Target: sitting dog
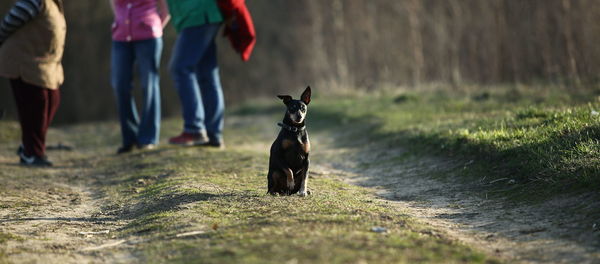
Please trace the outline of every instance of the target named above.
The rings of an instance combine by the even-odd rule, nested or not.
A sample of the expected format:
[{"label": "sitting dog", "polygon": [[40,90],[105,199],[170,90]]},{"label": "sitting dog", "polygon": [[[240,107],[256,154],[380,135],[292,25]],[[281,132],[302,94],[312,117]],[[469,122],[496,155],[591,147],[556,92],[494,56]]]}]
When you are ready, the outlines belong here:
[{"label": "sitting dog", "polygon": [[309,193],[307,189],[309,162],[310,143],[308,137],[305,124],[305,120],[307,112],[307,107],[311,99],[311,89],[309,85],[302,94],[300,100],[294,100],[290,95],[279,95],[287,109],[282,122],[277,124],[282,127],[277,138],[272,145],[270,151],[268,178],[268,193],[272,195],[291,195],[297,193],[301,196],[305,196]]}]

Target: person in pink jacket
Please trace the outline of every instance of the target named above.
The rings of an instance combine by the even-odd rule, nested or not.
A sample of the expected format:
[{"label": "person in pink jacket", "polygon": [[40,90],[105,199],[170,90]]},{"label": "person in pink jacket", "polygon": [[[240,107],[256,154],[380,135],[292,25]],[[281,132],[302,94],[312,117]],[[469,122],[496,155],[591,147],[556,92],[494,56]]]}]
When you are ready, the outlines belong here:
[{"label": "person in pink jacket", "polygon": [[[166,0],[109,0],[115,16],[112,31],[111,82],[116,96],[122,133],[122,145],[116,152],[120,154],[132,151],[136,147],[147,149],[153,148],[158,144],[161,118],[161,112],[159,78],[159,68],[163,45],[162,36],[164,27],[168,22],[170,18]],[[132,95],[134,65],[136,65],[143,96],[140,119],[137,112],[135,102]]]}]

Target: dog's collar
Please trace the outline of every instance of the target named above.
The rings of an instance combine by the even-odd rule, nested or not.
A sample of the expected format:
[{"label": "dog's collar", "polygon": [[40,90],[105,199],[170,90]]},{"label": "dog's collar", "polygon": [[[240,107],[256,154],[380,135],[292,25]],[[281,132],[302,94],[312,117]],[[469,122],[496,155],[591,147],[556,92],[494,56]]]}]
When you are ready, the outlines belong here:
[{"label": "dog's collar", "polygon": [[305,130],[306,126],[304,125],[301,127],[296,127],[292,126],[282,123],[278,123],[278,126],[282,127],[282,128],[294,133],[299,132]]}]

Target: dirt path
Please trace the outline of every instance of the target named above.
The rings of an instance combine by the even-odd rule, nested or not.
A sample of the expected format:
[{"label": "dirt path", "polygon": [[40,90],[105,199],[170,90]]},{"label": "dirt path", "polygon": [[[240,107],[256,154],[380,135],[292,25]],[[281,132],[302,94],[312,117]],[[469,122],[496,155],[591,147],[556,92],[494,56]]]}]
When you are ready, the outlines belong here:
[{"label": "dirt path", "polygon": [[431,176],[441,171],[450,171],[454,167],[469,166],[471,162],[458,164],[454,161],[432,158],[426,160],[411,158],[399,161],[398,158],[404,150],[387,146],[369,144],[369,142],[356,142],[356,146],[367,146],[360,148],[342,148],[334,146],[336,138],[329,135],[320,134],[317,139],[322,146],[313,163],[313,170],[317,173],[333,174],[350,183],[374,189],[381,198],[393,202],[399,209],[433,227],[433,233],[455,239],[512,262],[523,263],[600,263],[600,218],[597,223],[585,212],[597,205],[592,201],[599,201],[596,194],[587,194],[574,197],[560,197],[543,203],[532,205],[516,204],[512,201],[486,198],[487,194],[476,191],[481,184],[490,184],[484,180],[477,183],[467,183],[461,182],[451,176],[438,181]]},{"label": "dirt path", "polygon": [[[486,199],[484,194],[476,192],[476,184],[464,184],[448,176],[443,180],[435,180],[431,175],[456,166],[468,166],[469,162],[457,165],[455,161],[436,159],[395,159],[403,153],[401,149],[373,145],[368,142],[355,142],[355,147],[340,147],[330,132],[310,134],[313,142],[312,173],[336,177],[354,184],[375,189],[380,198],[393,202],[400,210],[430,226],[432,234],[456,239],[512,262],[533,263],[600,263],[600,222],[595,228],[587,215],[573,212],[585,212],[587,207],[598,206],[588,201],[598,201],[597,197],[586,195],[579,197],[565,197],[534,206],[513,204],[509,201]],[[4,254],[9,256],[11,261],[22,263],[81,263],[94,262],[125,263],[139,260],[127,250],[135,242],[116,239],[112,233],[132,220],[119,219],[118,215],[101,211],[106,202],[93,183],[101,179],[101,175],[94,175],[94,163],[100,161],[102,155],[110,155],[107,149],[102,153],[56,152],[52,155],[60,166],[47,170],[28,170],[16,165],[13,149],[1,149],[0,154],[1,177],[10,180],[8,185],[1,186],[3,193],[0,199],[0,227],[0,235],[10,235],[0,249],[0,257]],[[264,151],[270,144],[269,139],[263,139],[234,148]],[[229,123],[234,129],[242,124]]]},{"label": "dirt path", "polygon": [[[121,221],[102,215],[99,209],[100,200],[94,198],[94,194],[87,187],[71,186],[57,184],[62,190],[57,191],[53,188],[40,199],[53,201],[51,204],[33,207],[29,210],[20,211],[17,216],[9,210],[0,210],[0,227],[3,233],[9,233],[19,238],[7,241],[5,251],[11,255],[11,259],[26,263],[32,262],[39,263],[86,263],[100,259],[107,262],[114,262],[118,260],[122,260],[127,256],[109,255],[97,255],[96,247],[115,242],[110,233],[122,225]],[[20,240],[28,240],[27,244],[23,245]]]},{"label": "dirt path", "polygon": [[[124,251],[100,252],[97,247],[117,242],[111,232],[124,225],[126,222],[101,211],[105,200],[98,192],[94,182],[99,178],[94,174],[93,163],[99,155],[75,151],[50,151],[56,166],[49,169],[27,168],[19,166],[14,150],[7,147],[0,150],[1,179],[0,190],[0,240],[5,240],[0,245],[0,253],[9,256],[9,261],[17,263],[58,263],[127,262],[131,257]],[[66,133],[60,130],[51,130],[52,139],[65,139]]]}]

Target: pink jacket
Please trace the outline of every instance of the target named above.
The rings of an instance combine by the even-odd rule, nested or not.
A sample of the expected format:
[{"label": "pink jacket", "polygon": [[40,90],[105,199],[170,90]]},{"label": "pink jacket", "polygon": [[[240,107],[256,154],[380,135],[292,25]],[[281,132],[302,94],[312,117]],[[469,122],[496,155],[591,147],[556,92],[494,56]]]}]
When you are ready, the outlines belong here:
[{"label": "pink jacket", "polygon": [[161,19],[157,7],[157,0],[111,0],[114,1],[115,11],[115,20],[112,26],[112,34],[113,40],[127,42],[151,39],[154,38],[162,37],[163,32]]}]

